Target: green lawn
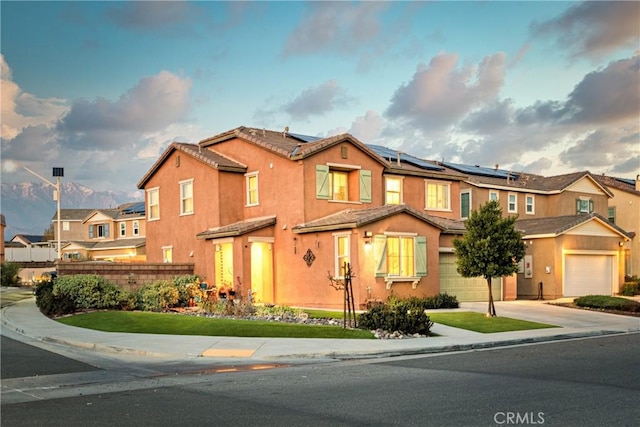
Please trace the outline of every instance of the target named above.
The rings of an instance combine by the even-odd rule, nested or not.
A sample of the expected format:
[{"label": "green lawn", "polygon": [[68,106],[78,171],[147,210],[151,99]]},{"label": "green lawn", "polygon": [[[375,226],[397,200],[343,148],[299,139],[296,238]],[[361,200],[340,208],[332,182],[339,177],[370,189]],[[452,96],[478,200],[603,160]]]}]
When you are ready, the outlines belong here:
[{"label": "green lawn", "polygon": [[310,325],[275,322],[202,317],[176,314],[118,311],[100,311],[61,318],[57,320],[67,325],[110,332],[214,336],[257,337],[316,338],[375,339],[369,331],[344,329],[340,326],[328,326]]},{"label": "green lawn", "polygon": [[434,323],[439,323],[448,326],[484,333],[491,333],[536,329],[549,328],[553,328],[558,326],[502,317],[486,317],[485,314],[476,312],[457,312],[453,313],[440,312],[427,314]]}]

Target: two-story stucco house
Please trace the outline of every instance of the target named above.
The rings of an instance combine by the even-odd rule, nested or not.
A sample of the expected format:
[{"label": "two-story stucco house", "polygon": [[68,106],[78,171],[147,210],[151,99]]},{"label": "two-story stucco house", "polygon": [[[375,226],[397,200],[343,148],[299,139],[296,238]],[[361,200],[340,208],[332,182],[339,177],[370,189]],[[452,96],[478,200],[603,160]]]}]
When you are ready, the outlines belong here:
[{"label": "two-story stucco house", "polygon": [[631,236],[633,240],[626,242],[623,246],[625,265],[625,270],[624,272],[626,276],[640,276],[640,238],[638,234],[640,231],[640,175],[637,176],[635,180],[618,178],[601,175],[595,176],[602,184],[607,186],[613,195],[609,200],[608,205],[608,213],[607,217],[610,222],[617,225],[628,232]]},{"label": "two-story stucco house", "polygon": [[[122,205],[114,209],[61,209],[60,215],[61,221],[61,236],[63,260],[100,260],[129,262],[146,260],[145,248],[146,244],[145,233],[145,202],[134,202]],[[53,223],[57,223],[57,212],[52,219]],[[54,227],[54,233],[57,233],[57,227]]]},{"label": "two-story stucco house", "polygon": [[546,299],[591,294],[616,294],[624,278],[626,254],[623,247],[633,238],[625,229],[607,220],[609,202],[614,196],[611,190],[588,172],[580,172],[549,177],[515,172],[492,168],[444,163],[448,167],[466,174],[468,178],[461,185],[461,218],[467,217],[469,212],[490,200],[498,200],[505,214],[519,216],[516,226],[522,233],[528,250],[517,279],[518,298],[528,298],[542,296]]},{"label": "two-story stucco house", "polygon": [[278,131],[240,127],[193,144],[172,143],[137,184],[146,193],[147,233],[147,259],[151,262],[193,263],[195,272],[217,287],[232,288],[245,297],[250,291],[254,301],[287,305],[339,308],[343,307],[343,293],[334,289],[329,278],[343,278],[345,262],[351,265],[354,300],[358,308],[370,300],[383,300],[392,294],[400,296],[429,296],[441,292],[440,253],[452,254],[453,238],[464,231],[458,195],[465,175],[436,164],[378,146],[369,146],[348,134],[319,138]]}]

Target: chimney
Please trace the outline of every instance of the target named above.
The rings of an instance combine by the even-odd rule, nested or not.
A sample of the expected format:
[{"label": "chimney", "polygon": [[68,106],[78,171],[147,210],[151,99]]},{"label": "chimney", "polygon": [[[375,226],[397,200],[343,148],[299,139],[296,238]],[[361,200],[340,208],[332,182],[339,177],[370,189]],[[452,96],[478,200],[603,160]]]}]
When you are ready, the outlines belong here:
[{"label": "chimney", "polygon": [[636,191],[640,191],[640,175],[639,173],[636,177],[635,188]]},{"label": "chimney", "polygon": [[397,166],[400,166],[401,162],[400,159],[402,152],[403,151],[397,151]]},{"label": "chimney", "polygon": [[495,165],[495,170],[496,172],[499,168],[499,164],[497,162]]}]

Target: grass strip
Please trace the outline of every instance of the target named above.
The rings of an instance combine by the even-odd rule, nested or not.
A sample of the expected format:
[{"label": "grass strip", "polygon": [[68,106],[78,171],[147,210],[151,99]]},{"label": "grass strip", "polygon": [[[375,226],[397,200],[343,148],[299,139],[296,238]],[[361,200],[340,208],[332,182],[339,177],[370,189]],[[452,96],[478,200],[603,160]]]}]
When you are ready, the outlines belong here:
[{"label": "grass strip", "polygon": [[534,322],[503,317],[486,317],[485,314],[476,312],[461,312],[449,313],[439,312],[427,314],[434,323],[439,323],[444,325],[482,333],[493,333],[537,329],[550,328],[554,328],[558,326]]},{"label": "grass strip", "polygon": [[205,317],[163,313],[116,311],[101,311],[74,315],[58,319],[59,322],[67,325],[108,332],[142,333],[155,334],[212,336],[304,338],[375,339],[370,331],[345,329],[340,326],[311,325],[277,322]]}]

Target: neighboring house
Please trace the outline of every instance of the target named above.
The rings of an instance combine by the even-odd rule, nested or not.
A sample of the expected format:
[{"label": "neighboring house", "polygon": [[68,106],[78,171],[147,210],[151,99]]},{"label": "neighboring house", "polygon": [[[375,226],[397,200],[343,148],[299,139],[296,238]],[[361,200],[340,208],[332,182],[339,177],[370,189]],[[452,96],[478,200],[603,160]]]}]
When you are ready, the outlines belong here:
[{"label": "neighboring house", "polygon": [[[61,209],[61,239],[63,243],[62,253],[64,260],[86,260],[131,261],[146,261],[145,244],[145,202],[134,202],[122,205],[114,209]],[[51,221],[57,224],[57,213]],[[56,226],[53,233],[57,233]]]},{"label": "neighboring house", "polygon": [[[369,300],[384,300],[389,296],[429,296],[441,292],[440,253],[452,254],[454,237],[464,232],[459,203],[460,182],[467,177],[445,167],[379,146],[367,146],[349,134],[320,138],[284,132],[240,127],[193,144],[172,143],[138,183],[138,188],[145,189],[147,221],[147,259],[151,262],[193,263],[195,273],[206,278],[210,285],[234,289],[245,297],[250,290],[255,301],[285,305],[343,308],[344,294],[330,286],[330,279],[345,278],[344,263],[351,264],[354,302],[361,309]],[[515,285],[510,293],[515,297]]]},{"label": "neighboring house", "polygon": [[594,177],[603,184],[607,186],[614,196],[609,199],[607,217],[609,221],[630,233],[633,238],[630,242],[626,242],[623,247],[625,263],[625,270],[624,272],[626,276],[640,276],[640,236],[637,234],[640,233],[640,175],[637,176],[635,181],[631,179],[624,179],[600,175]]},{"label": "neighboring house", "polygon": [[470,211],[493,199],[498,200],[505,214],[519,216],[515,226],[524,233],[523,237],[527,245],[527,253],[517,276],[518,298],[533,298],[539,296],[541,282],[544,299],[591,294],[615,294],[624,280],[625,264],[624,245],[631,241],[632,235],[621,227],[607,221],[609,201],[615,196],[611,190],[587,171],[549,177],[520,173],[493,168],[445,163],[443,165],[470,176],[461,186],[461,218],[467,218]]},{"label": "neighboring house", "polygon": [[12,262],[40,262],[55,261],[57,258],[57,250],[51,242],[46,241],[42,235],[33,235],[17,234],[10,241],[5,244],[5,260]]}]

